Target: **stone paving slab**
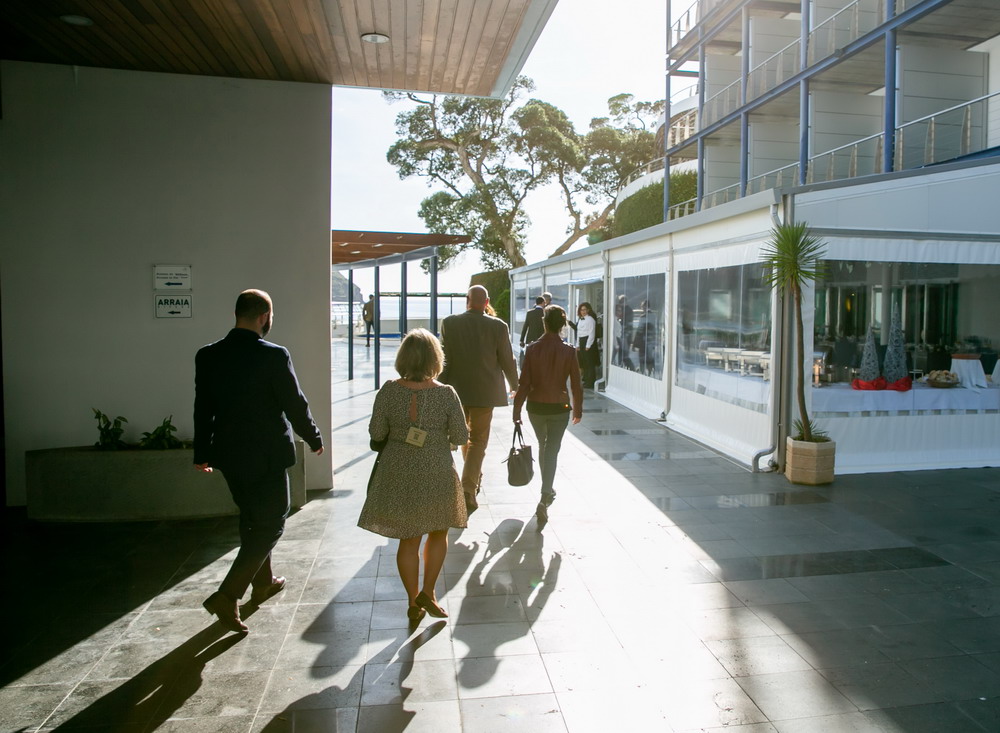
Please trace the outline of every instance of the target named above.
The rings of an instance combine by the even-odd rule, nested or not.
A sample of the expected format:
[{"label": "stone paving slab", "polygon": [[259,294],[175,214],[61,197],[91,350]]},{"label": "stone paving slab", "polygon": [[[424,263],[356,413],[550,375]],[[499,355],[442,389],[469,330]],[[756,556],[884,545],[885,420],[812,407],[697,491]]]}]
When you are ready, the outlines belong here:
[{"label": "stone paving slab", "polygon": [[[570,427],[563,445],[550,523],[539,533],[533,515],[539,484],[509,488],[501,462],[511,438],[510,407],[496,410],[481,505],[465,530],[454,530],[438,592],[451,617],[407,629],[405,597],[395,569],[395,543],[355,527],[373,458],[366,433],[374,392],[371,351],[356,348],[356,381],[346,382],[343,344],[335,344],[332,450],[336,483],[292,516],[274,555],[277,570],[290,578],[286,590],[247,616],[249,636],[226,635],[199,607],[225,572],[238,544],[234,519],[113,525],[38,525],[8,514],[3,535],[5,593],[0,670],[0,730],[450,732],[725,731],[799,733],[814,731],[997,731],[1000,725],[1000,469],[976,469],[840,477],[828,487],[799,487],[774,474],[756,474],[590,391],[582,424]],[[382,352],[382,380],[392,378],[393,341]]]}]

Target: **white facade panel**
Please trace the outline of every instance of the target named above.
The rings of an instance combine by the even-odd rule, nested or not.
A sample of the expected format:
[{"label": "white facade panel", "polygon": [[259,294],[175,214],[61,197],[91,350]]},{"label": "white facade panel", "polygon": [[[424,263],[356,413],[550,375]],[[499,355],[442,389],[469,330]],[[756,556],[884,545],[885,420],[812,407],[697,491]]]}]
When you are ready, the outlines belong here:
[{"label": "white facade panel", "polygon": [[[223,337],[232,326],[237,293],[252,286],[270,291],[276,307],[272,338],[291,350],[301,384],[327,443],[330,437],[330,164],[331,94],[326,86],[119,71],[79,67],[3,62],[3,170],[0,187],[5,212],[0,224],[8,502],[25,502],[23,457],[25,450],[92,444],[97,438],[91,407],[129,419],[125,440],[135,441],[171,414],[181,438],[192,438],[194,353],[200,346]],[[179,262],[193,267],[193,317],[157,320],[152,310],[152,265]],[[306,458],[309,488],[332,486],[331,454]],[[81,297],[75,284],[84,280],[102,284]]]}]

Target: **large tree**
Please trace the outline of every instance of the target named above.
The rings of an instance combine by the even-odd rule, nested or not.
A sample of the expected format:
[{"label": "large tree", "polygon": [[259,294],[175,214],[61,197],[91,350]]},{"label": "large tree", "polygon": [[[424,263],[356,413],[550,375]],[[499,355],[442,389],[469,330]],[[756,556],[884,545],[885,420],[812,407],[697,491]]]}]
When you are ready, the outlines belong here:
[{"label": "large tree", "polygon": [[[610,116],[592,119],[589,132],[580,140],[581,154],[578,166],[565,165],[559,168],[556,175],[571,222],[567,229],[567,237],[550,256],[562,254],[581,238],[606,226],[616,204],[615,197],[629,175],[658,155],[655,127],[665,108],[664,102],[637,102],[632,94],[618,94],[607,101]],[[588,213],[585,205],[592,207]]]},{"label": "large tree", "polygon": [[421,98],[414,94],[386,93],[388,100],[408,99],[416,105],[396,116],[398,139],[386,155],[401,177],[420,176],[438,190],[422,202],[419,214],[431,232],[472,235],[471,244],[439,249],[442,268],[466,246],[478,249],[485,267],[496,269],[527,264],[522,253],[529,222],[524,206],[530,193],[553,181],[559,185],[571,221],[566,238],[555,253],[563,252],[584,235],[603,226],[614,206],[614,195],[628,174],[655,155],[655,137],[649,128],[662,108],[662,104],[635,102],[631,95],[619,95],[609,100],[610,117],[594,119],[587,135],[578,134],[562,109],[533,98],[518,107],[520,100],[535,89],[532,80],[520,76],[505,99],[442,97]]}]

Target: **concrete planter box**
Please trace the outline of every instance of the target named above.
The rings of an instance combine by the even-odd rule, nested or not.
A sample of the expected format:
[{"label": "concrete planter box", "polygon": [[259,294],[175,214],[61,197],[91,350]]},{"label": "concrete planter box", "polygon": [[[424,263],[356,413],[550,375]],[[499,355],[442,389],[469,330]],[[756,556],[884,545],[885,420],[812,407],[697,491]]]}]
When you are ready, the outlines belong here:
[{"label": "concrete planter box", "polygon": [[836,446],[835,441],[819,442],[798,441],[788,436],[786,440],[785,473],[786,477],[791,483],[809,485],[818,485],[830,483],[834,480],[835,454]]},{"label": "concrete planter box", "polygon": [[[46,521],[125,521],[197,518],[237,514],[237,510],[222,474],[218,471],[208,474],[193,469],[193,449],[101,451],[88,446],[26,451],[27,510],[29,518]],[[306,502],[304,458],[304,443],[296,442],[297,464],[289,470],[292,507],[299,508]]]}]

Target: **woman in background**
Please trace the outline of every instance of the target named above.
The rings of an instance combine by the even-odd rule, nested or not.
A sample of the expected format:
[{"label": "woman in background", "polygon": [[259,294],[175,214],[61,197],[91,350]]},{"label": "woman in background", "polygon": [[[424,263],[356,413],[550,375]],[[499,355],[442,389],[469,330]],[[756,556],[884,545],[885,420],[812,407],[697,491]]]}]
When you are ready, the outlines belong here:
[{"label": "woman in background", "polygon": [[[381,452],[358,523],[360,527],[384,536],[398,539],[397,568],[409,600],[408,617],[412,625],[418,623],[426,613],[440,619],[448,615],[437,602],[435,587],[447,553],[448,528],[466,528],[467,514],[462,486],[454,465],[450,445],[467,443],[468,433],[462,405],[454,388],[436,381],[444,366],[443,350],[437,338],[426,329],[414,329],[405,336],[397,353],[395,367],[401,378],[386,382],[376,396],[368,431],[373,442],[387,441]],[[425,533],[428,537],[423,549],[424,573],[422,589],[419,582],[420,546]]]},{"label": "woman in background", "polygon": [[582,302],[578,308],[578,320],[575,326],[576,331],[578,364],[582,373],[583,388],[593,389],[596,379],[596,359],[597,353],[596,339],[597,335],[596,320],[593,310],[589,302]]},{"label": "woman in background", "polygon": [[[539,464],[542,478],[541,499],[536,509],[538,529],[542,529],[548,521],[548,509],[556,495],[553,485],[561,442],[572,413],[573,425],[581,421],[583,396],[579,367],[574,347],[563,342],[559,335],[567,322],[565,311],[556,304],[545,308],[543,317],[544,331],[542,337],[527,346],[524,362],[513,404],[513,423],[521,424],[521,407],[526,403],[527,412],[539,445]],[[568,380],[572,394],[572,408],[567,388]]]}]

